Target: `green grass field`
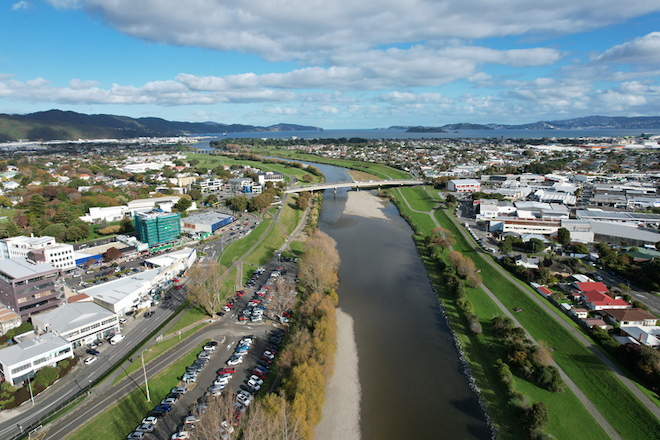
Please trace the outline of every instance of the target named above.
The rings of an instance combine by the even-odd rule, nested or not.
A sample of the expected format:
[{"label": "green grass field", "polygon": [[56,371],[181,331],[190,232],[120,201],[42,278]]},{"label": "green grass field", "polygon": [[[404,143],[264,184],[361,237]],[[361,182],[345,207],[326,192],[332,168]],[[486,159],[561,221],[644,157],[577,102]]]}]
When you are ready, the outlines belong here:
[{"label": "green grass field", "polygon": [[291,234],[299,222],[303,215],[305,211],[302,211],[295,206],[298,197],[297,195],[293,197],[291,195],[287,198],[287,202],[283,208],[279,218],[281,223],[284,227],[289,235]]},{"label": "green grass field", "polygon": [[151,402],[147,402],[145,391],[143,386],[133,391],[125,397],[119,400],[116,404],[99,415],[66,438],[72,440],[122,439],[130,433],[146,415],[153,408],[166,396],[171,389],[179,384],[186,367],[192,363],[206,341],[191,350],[166,369],[149,379],[149,386]]},{"label": "green grass field", "polygon": [[452,232],[457,242],[453,248],[470,257],[480,271],[484,283],[510,311],[517,306],[524,310],[515,316],[524,327],[538,342],[542,341],[554,349],[553,358],[587,396],[618,432],[626,439],[638,439],[653,438],[660,430],[660,423],[598,358],[525,294],[521,292],[519,287],[504,277],[483,258],[458,231],[455,225],[449,219],[444,211],[437,211],[436,216],[441,225]]},{"label": "green grass field", "polygon": [[252,233],[245,237],[232,243],[232,244],[226,247],[225,251],[220,258],[220,264],[228,268],[235,261],[242,256],[258,241],[268,228],[272,221],[272,218],[267,220],[262,221],[260,225],[255,228]]}]

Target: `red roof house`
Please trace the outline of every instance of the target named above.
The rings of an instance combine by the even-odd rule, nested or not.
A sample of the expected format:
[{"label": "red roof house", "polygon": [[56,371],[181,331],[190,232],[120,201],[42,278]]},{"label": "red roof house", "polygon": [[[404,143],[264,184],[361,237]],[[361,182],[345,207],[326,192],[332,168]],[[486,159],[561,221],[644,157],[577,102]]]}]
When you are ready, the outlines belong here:
[{"label": "red roof house", "polygon": [[591,310],[616,309],[625,309],[632,308],[632,305],[623,299],[616,299],[611,297],[604,293],[593,290],[590,291],[582,292],[582,297],[587,307]]}]

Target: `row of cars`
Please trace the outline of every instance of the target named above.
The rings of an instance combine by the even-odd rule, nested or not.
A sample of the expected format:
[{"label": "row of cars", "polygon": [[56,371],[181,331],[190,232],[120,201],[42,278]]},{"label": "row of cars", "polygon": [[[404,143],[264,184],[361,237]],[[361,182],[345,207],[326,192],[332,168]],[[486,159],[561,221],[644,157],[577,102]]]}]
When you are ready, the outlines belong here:
[{"label": "row of cars", "polygon": [[[186,386],[173,388],[169,394],[152,410],[151,410],[134,431],[127,436],[127,439],[143,439],[145,435],[154,431],[155,427],[159,420],[171,411],[173,407],[182,396],[187,393],[187,384]],[[187,367],[182,380],[187,383],[195,381],[199,372],[209,361],[211,355],[218,343],[214,340],[204,346],[198,357],[191,366]],[[190,433],[186,430],[185,425],[172,435],[171,439],[176,440],[190,438]]]},{"label": "row of cars", "polygon": [[257,366],[251,371],[245,385],[237,394],[237,406],[239,410],[249,406],[254,396],[261,388],[282,342],[284,335],[284,331],[280,329],[275,329],[270,334],[268,343]]}]

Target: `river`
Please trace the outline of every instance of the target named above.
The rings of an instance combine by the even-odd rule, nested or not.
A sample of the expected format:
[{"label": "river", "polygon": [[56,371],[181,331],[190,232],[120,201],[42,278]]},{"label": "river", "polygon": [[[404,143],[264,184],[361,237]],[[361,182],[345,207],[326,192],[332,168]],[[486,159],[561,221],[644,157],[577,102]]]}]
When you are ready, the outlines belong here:
[{"label": "river", "polygon": [[[491,437],[476,397],[470,390],[448,328],[412,239],[412,231],[390,202],[384,209],[387,221],[343,214],[348,191],[339,189],[337,193],[326,191],[319,223],[319,228],[336,240],[341,262],[339,270],[339,308],[353,319],[357,350],[359,383],[361,391],[359,427],[362,439],[487,439]],[[344,168],[313,164],[325,174],[327,182],[350,181]]]}]

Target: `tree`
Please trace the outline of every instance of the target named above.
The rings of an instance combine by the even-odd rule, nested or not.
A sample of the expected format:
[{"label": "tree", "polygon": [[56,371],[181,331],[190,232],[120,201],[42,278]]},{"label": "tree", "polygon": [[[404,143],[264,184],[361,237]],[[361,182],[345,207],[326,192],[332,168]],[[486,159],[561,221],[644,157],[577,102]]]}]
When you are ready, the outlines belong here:
[{"label": "tree", "polygon": [[338,280],[337,275],[340,259],[336,249],[336,241],[326,234],[317,229],[306,241],[303,255],[300,259],[299,264],[299,271],[300,281],[303,286],[311,292],[324,292],[336,286]]},{"label": "tree", "polygon": [[28,208],[29,212],[37,217],[41,217],[45,215],[46,205],[46,201],[41,195],[37,194],[33,194],[30,198],[28,204]]},{"label": "tree", "polygon": [[548,415],[546,404],[542,402],[535,402],[532,406],[529,412],[528,417],[528,421],[530,430],[537,430],[541,429],[546,426],[549,420]]},{"label": "tree", "polygon": [[307,174],[306,174],[302,176],[301,180],[307,183],[311,183],[313,181],[313,177],[311,175]]},{"label": "tree", "polygon": [[295,282],[287,281],[279,277],[270,290],[272,297],[271,306],[276,316],[281,318],[285,312],[291,309],[295,303],[295,299],[297,294]]},{"label": "tree", "polygon": [[174,206],[179,212],[183,212],[190,208],[192,206],[192,202],[190,199],[181,197],[179,200]]},{"label": "tree", "polygon": [[457,203],[458,201],[458,200],[455,195],[451,194],[448,194],[445,199],[446,203],[449,204],[453,205]]},{"label": "tree", "polygon": [[563,228],[559,228],[557,235],[557,239],[560,244],[564,246],[570,243],[570,231],[567,230],[569,229]]},{"label": "tree", "polygon": [[201,199],[202,198],[202,194],[200,190],[196,189],[192,189],[187,193],[190,195],[191,199],[196,201]]},{"label": "tree", "polygon": [[588,248],[585,244],[581,243],[577,243],[573,244],[573,249],[575,253],[580,254],[588,254],[589,250]]},{"label": "tree", "polygon": [[104,260],[109,262],[110,261],[117,260],[115,259],[121,258],[122,254],[121,251],[114,247],[110,247],[103,255]]},{"label": "tree", "polygon": [[236,196],[226,200],[226,205],[232,209],[233,211],[242,212],[246,210],[248,206],[248,201],[247,197],[243,196]]},{"label": "tree", "polygon": [[545,245],[543,241],[539,239],[535,238],[531,238],[529,242],[528,241],[529,248],[533,254],[534,253],[541,252],[545,247]]},{"label": "tree", "polygon": [[188,300],[193,304],[200,306],[214,320],[216,316],[216,310],[225,300],[229,296],[229,292],[223,289],[223,282],[226,275],[226,268],[220,265],[217,261],[210,260],[202,264],[198,264],[192,267],[189,271],[189,281],[187,289]]}]

